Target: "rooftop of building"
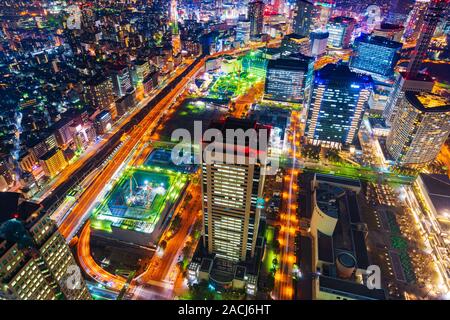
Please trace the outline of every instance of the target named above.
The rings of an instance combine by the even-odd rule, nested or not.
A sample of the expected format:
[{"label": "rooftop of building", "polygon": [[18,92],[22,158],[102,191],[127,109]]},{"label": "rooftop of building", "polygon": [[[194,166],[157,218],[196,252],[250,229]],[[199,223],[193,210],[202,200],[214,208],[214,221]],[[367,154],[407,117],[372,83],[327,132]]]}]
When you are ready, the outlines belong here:
[{"label": "rooftop of building", "polygon": [[308,37],[306,37],[306,36],[295,33],[291,33],[291,34],[286,35],[283,40],[285,39],[288,40],[292,40],[296,41],[306,39],[308,39]]},{"label": "rooftop of building", "polygon": [[420,111],[425,112],[450,112],[450,99],[446,97],[431,93],[423,92],[416,92],[408,91],[404,93],[408,102]]},{"label": "rooftop of building", "polygon": [[97,75],[89,79],[86,83],[89,86],[95,86],[100,85],[104,83],[110,79],[106,76],[101,74],[97,74]]},{"label": "rooftop of building", "polygon": [[320,84],[321,83],[333,83],[338,85],[342,85],[350,83],[356,86],[364,85],[366,87],[373,86],[373,80],[371,76],[359,73],[353,72],[350,69],[347,64],[329,64],[321,69],[316,71],[315,76],[315,82]]},{"label": "rooftop of building", "polygon": [[335,293],[339,295],[347,296],[350,298],[356,299],[379,300],[385,300],[386,296],[384,290],[380,289],[370,289],[365,285],[361,284],[351,281],[344,280],[339,278],[324,276],[323,275],[319,277],[319,281],[320,289],[326,291]]},{"label": "rooftop of building", "polygon": [[41,207],[39,204],[33,202],[25,201],[23,197],[20,193],[12,192],[0,192],[0,201],[2,208],[0,211],[0,224],[8,220],[12,219],[16,219],[25,221],[32,215],[39,211]]},{"label": "rooftop of building", "polygon": [[336,186],[331,185],[326,183],[319,183],[316,192],[316,201],[319,208],[322,212],[329,216],[334,218],[338,218],[339,214],[339,207],[337,199],[345,195],[345,190]]},{"label": "rooftop of building", "polygon": [[[224,120],[214,121],[211,122],[209,129],[217,129],[222,133],[224,140],[227,144],[233,144],[237,146],[243,146],[248,147],[253,145],[257,145],[259,150],[263,150],[264,146],[268,145],[271,127],[266,125],[261,124],[253,120],[244,119],[229,117]],[[233,131],[241,129],[245,132],[248,130],[253,129],[255,130],[257,134],[245,139],[238,139],[233,135],[227,134],[227,130],[233,130]],[[268,141],[263,142],[259,140],[262,135],[259,134],[261,130],[268,130],[266,137]],[[204,140],[204,142],[213,142],[210,140]],[[231,137],[234,140],[230,140]],[[255,138],[258,141],[254,141]]]},{"label": "rooftop of building", "polygon": [[343,23],[347,24],[352,23],[356,23],[356,21],[355,19],[351,17],[341,16],[336,16],[338,17],[331,18],[329,21],[329,23]]},{"label": "rooftop of building", "polygon": [[40,157],[40,161],[41,160],[45,161],[50,159],[51,158],[57,153],[59,149],[58,148],[54,148],[50,150]]},{"label": "rooftop of building", "polygon": [[378,117],[369,117],[368,120],[372,128],[388,128],[386,122],[384,118]]},{"label": "rooftop of building", "polygon": [[325,30],[315,30],[317,31],[312,31],[310,34],[310,38],[315,39],[327,39],[329,36],[329,32]]},{"label": "rooftop of building", "polygon": [[437,212],[445,216],[445,213],[450,216],[450,180],[447,175],[435,174],[429,174],[421,173],[420,178],[424,185],[432,204]]},{"label": "rooftop of building", "polygon": [[364,42],[380,46],[397,49],[401,49],[403,45],[402,43],[395,41],[389,39],[381,36],[372,35],[363,33],[361,33],[361,35],[355,39],[355,44],[358,42]]},{"label": "rooftop of building", "polygon": [[403,30],[404,28],[404,26],[396,24],[393,24],[384,22],[380,24],[380,27],[374,29],[377,30],[385,31],[394,30]]},{"label": "rooftop of building", "polygon": [[274,69],[278,69],[298,71],[304,71],[309,69],[312,63],[313,59],[299,53],[297,54],[292,54],[287,57],[281,58],[274,60],[268,60],[267,70]]}]

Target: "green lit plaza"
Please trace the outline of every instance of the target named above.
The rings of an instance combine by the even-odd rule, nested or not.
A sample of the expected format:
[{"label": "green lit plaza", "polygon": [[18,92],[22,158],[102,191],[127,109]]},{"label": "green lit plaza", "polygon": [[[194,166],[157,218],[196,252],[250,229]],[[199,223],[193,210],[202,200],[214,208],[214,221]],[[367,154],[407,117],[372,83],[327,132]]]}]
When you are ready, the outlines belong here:
[{"label": "green lit plaza", "polygon": [[165,215],[177,200],[188,178],[182,173],[154,166],[141,166],[137,168],[130,168],[125,171],[98,208],[94,210],[91,220],[91,224],[92,228],[106,232],[113,233],[115,229],[128,230],[146,234],[152,234],[159,222],[161,223]]}]

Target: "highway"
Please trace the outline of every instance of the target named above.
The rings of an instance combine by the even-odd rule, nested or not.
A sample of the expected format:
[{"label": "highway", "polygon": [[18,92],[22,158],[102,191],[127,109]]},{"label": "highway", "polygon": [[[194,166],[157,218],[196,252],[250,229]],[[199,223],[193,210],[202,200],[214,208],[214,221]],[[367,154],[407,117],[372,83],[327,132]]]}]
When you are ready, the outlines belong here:
[{"label": "highway", "polygon": [[186,75],[184,72],[175,79],[176,85],[169,85],[165,88],[170,88],[167,94],[164,90],[160,91],[165,93],[163,96],[157,95],[157,101],[155,105],[140,122],[133,127],[128,134],[128,139],[124,141],[123,145],[106,167],[97,177],[93,183],[89,187],[80,197],[77,204],[69,215],[62,223],[59,229],[62,234],[68,241],[82,222],[95,202],[98,195],[98,191],[103,189],[111,180],[113,176],[127,159],[133,150],[144,136],[153,129],[159,119],[177,96],[182,90],[203,66],[205,57],[202,57],[195,62],[193,67]]},{"label": "highway", "polygon": [[[69,241],[78,231],[88,217],[92,208],[97,204],[99,195],[123,167],[128,163],[142,163],[153,148],[147,144],[150,134],[160,126],[160,119],[167,113],[173,111],[168,109],[178,107],[180,103],[172,104],[184,90],[186,86],[204,66],[207,57],[201,55],[194,63],[181,73],[164,88],[144,107],[129,120],[122,129],[112,136],[122,140],[122,145],[92,183],[80,196],[76,204],[59,227],[61,234]],[[188,190],[192,195],[188,210],[183,210],[181,205],[175,210],[182,218],[182,224],[180,229],[169,242],[162,257],[154,256],[147,270],[140,276],[132,281],[130,291],[135,291],[137,295],[147,296],[154,294],[155,296],[171,298],[174,280],[178,277],[177,261],[182,249],[189,238],[193,226],[201,214],[191,214],[195,212],[201,212],[201,192],[199,186],[190,185]],[[114,275],[104,270],[94,261],[90,251],[90,225],[88,221],[84,226],[77,243],[78,257],[81,266],[90,277],[114,290],[120,290],[126,282],[125,278]],[[228,54],[243,54],[250,49],[241,49],[230,52],[223,52],[213,55],[213,57]],[[141,150],[143,154],[137,155],[136,150]],[[126,131],[126,140],[122,137]]]},{"label": "highway", "polygon": [[296,260],[295,253],[295,234],[299,227],[298,220],[296,215],[298,206],[297,202],[298,184],[298,179],[299,171],[297,168],[297,158],[301,156],[298,150],[300,146],[299,115],[297,111],[293,111],[291,117],[291,126],[289,132],[289,137],[290,147],[289,152],[292,159],[292,165],[287,171],[284,177],[283,186],[282,203],[280,213],[280,221],[281,227],[279,235],[279,240],[281,248],[281,255],[279,263],[279,268],[275,275],[275,287],[273,293],[273,297],[278,300],[291,300],[294,294],[292,278],[292,274],[293,266]]}]

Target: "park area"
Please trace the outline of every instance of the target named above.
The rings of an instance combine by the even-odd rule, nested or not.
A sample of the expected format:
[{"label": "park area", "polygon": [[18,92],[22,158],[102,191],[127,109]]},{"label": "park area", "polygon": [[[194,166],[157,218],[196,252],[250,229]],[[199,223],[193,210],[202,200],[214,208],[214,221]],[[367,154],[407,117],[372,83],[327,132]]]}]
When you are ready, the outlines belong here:
[{"label": "park area", "polygon": [[223,99],[223,100],[236,98],[244,94],[257,83],[262,81],[259,76],[250,73],[245,71],[243,72],[233,72],[226,74],[221,75],[217,77],[212,86],[208,94],[208,98],[219,99]]}]

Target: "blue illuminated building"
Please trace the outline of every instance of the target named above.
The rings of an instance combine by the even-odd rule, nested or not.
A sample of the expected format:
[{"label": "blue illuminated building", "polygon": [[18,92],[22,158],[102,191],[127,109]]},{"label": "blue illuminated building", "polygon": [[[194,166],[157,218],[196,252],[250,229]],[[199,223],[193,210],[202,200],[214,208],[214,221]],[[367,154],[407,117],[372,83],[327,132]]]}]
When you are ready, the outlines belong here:
[{"label": "blue illuminated building", "polygon": [[350,64],[350,68],[353,70],[358,71],[376,76],[387,77],[391,77],[394,73],[394,68],[400,56],[400,51],[402,47],[401,43],[379,36],[372,36],[364,33],[354,40],[354,56],[351,57]]},{"label": "blue illuminated building", "polygon": [[349,145],[353,143],[358,131],[366,106],[368,100],[372,92],[373,82],[371,76],[360,74],[353,72],[345,65],[334,65],[330,64],[315,73],[313,88],[308,111],[307,125],[305,131],[308,143],[335,148],[340,148],[344,145]]}]

